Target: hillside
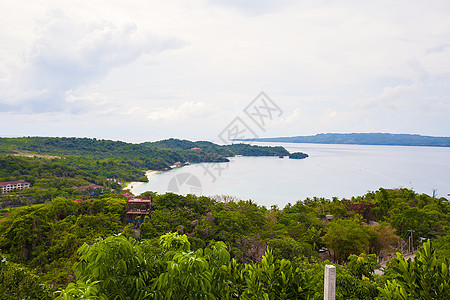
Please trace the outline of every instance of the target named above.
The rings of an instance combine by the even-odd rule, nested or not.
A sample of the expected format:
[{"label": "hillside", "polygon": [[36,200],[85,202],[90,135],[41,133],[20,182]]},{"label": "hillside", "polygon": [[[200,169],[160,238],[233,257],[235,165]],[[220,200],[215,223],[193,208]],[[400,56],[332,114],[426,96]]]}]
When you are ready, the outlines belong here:
[{"label": "hillside", "polygon": [[[33,299],[54,299],[52,291],[66,287],[65,291],[70,297],[60,295],[60,299],[185,299],[193,291],[199,294],[209,293],[211,299],[233,299],[230,294],[239,295],[239,299],[280,299],[281,289],[286,291],[286,299],[306,299],[306,292],[313,299],[323,299],[323,265],[318,258],[328,249],[333,254],[327,257],[347,266],[337,268],[337,299],[375,299],[382,292],[377,288],[386,287],[386,281],[397,277],[391,268],[382,277],[373,273],[374,268],[379,268],[377,258],[390,258],[400,247],[407,248],[407,244],[399,245],[400,239],[408,240],[411,227],[414,247],[421,246],[421,237],[434,239],[433,263],[427,264],[435,286],[440,286],[439,275],[448,283],[448,273],[437,273],[449,254],[449,207],[445,198],[438,199],[406,189],[388,190],[382,189],[350,199],[308,198],[280,209],[274,205],[269,209],[253,202],[225,197],[214,198],[190,195],[144,193],[141,197],[152,199],[151,217],[145,217],[137,240],[131,237],[134,225],[124,225],[123,220],[127,205],[124,195],[102,196],[81,203],[59,196],[48,203],[3,210],[7,214],[0,222],[0,294],[9,296],[0,299],[25,299],[25,294]],[[93,294],[102,293],[104,298],[95,298],[88,291]],[[271,293],[271,298],[264,297],[263,293]],[[419,299],[447,299],[435,297]],[[331,222],[326,215],[333,215]],[[421,273],[414,271],[414,277]],[[127,298],[119,295],[132,295]]]},{"label": "hillside", "polygon": [[101,187],[102,194],[121,190],[121,184],[132,181],[147,181],[145,170],[169,170],[171,165],[180,162],[198,163],[203,162],[228,162],[227,157],[236,155],[251,156],[268,156],[289,155],[288,151],[282,147],[264,147],[239,144],[224,146],[217,145],[210,142],[193,142],[185,140],[170,139],[161,141],[136,144],[117,141],[82,138],[24,137],[20,138],[0,138],[0,182],[5,181],[24,180],[31,183],[31,188],[21,191],[0,195],[0,207],[4,205],[19,205],[27,203],[42,203],[58,196],[85,198],[93,191],[80,192],[79,187],[93,184]]},{"label": "hillside", "polygon": [[348,133],[344,134],[332,133],[323,133],[315,135],[307,136],[279,137],[250,139],[253,141],[268,142],[304,143],[333,144],[348,144],[371,145],[387,145],[410,146],[422,146],[445,147],[450,147],[450,137],[444,137],[426,136],[415,134],[401,134],[379,133]]},{"label": "hillside", "polygon": [[181,140],[172,138],[155,142],[147,142],[142,144],[144,145],[161,149],[174,149],[189,150],[194,148],[201,152],[211,153],[226,157],[229,157],[237,155],[248,156],[272,156],[289,155],[289,152],[285,148],[277,146],[272,147],[266,146],[259,146],[240,143],[241,144],[223,145],[219,145],[206,141],[200,141],[194,142],[186,140]]}]

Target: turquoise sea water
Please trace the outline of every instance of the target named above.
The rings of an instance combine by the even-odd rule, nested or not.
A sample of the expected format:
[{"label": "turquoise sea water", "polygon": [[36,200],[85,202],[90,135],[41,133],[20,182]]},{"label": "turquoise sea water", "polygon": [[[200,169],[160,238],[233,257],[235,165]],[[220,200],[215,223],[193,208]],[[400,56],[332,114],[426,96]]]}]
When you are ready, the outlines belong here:
[{"label": "turquoise sea water", "polygon": [[298,160],[274,157],[234,157],[230,163],[215,164],[209,163],[195,164],[150,176],[149,182],[135,187],[132,192],[136,195],[149,190],[161,193],[169,191],[185,194],[190,193],[208,195],[230,195],[244,200],[251,199],[257,203],[269,207],[275,204],[282,208],[288,203],[294,203],[307,197],[348,198],[381,188],[411,188],[417,192],[431,194],[435,189],[438,196],[446,196],[450,191],[450,148],[424,147],[308,144],[282,143],[252,143],[258,145],[283,146],[291,152],[301,151],[309,154],[309,158]]}]

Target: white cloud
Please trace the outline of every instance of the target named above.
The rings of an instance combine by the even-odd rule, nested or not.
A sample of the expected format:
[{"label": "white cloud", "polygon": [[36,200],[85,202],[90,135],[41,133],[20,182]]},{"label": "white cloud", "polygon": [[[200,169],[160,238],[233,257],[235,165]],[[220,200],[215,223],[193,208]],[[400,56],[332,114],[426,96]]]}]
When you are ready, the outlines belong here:
[{"label": "white cloud", "polygon": [[255,16],[268,13],[272,13],[277,10],[291,5],[296,2],[292,0],[248,0],[244,1],[238,0],[210,0],[211,3],[221,5],[225,7],[228,7],[236,9],[248,15]]},{"label": "white cloud", "polygon": [[[0,111],[7,112],[9,117],[0,116],[0,125],[5,128],[12,122],[19,128],[25,112],[55,112],[47,115],[47,124],[59,114],[75,114],[77,122],[95,116],[98,123],[111,124],[108,118],[122,121],[121,128],[134,128],[138,119],[144,131],[148,127],[157,135],[192,132],[205,138],[216,135],[263,89],[287,114],[263,134],[271,135],[312,134],[322,131],[356,131],[363,130],[409,132],[422,128],[421,133],[449,135],[450,121],[448,114],[450,87],[450,2],[445,0],[415,1],[304,1],[284,0],[242,1],[200,0],[134,1],[126,5],[117,0],[91,0],[88,8],[76,1],[31,0],[0,3]],[[212,121],[208,127],[199,125],[195,120],[205,117]],[[61,118],[68,121],[66,128],[71,128],[71,118]],[[50,133],[54,126],[46,126]]]},{"label": "white cloud", "polygon": [[281,124],[285,125],[289,125],[297,121],[298,121],[300,114],[300,110],[299,108],[295,108],[295,110],[290,114],[286,117],[282,118],[280,121]]},{"label": "white cloud", "polygon": [[[75,99],[72,94],[78,88],[96,81],[104,77],[113,69],[137,60],[145,54],[157,53],[169,49],[176,48],[181,45],[177,40],[164,38],[147,33],[139,32],[136,25],[131,23],[118,26],[111,22],[104,21],[90,22],[77,21],[69,18],[60,10],[52,10],[45,19],[41,20],[37,29],[37,36],[28,48],[24,56],[23,65],[17,70],[11,70],[9,86],[13,88],[8,95],[2,95],[4,107],[11,110],[41,112],[71,110]],[[95,98],[95,94],[84,98]]]},{"label": "white cloud", "polygon": [[147,118],[152,121],[158,121],[179,122],[189,120],[195,121],[195,118],[199,120],[207,117],[211,115],[214,111],[213,107],[203,102],[188,101],[183,103],[179,106],[175,108],[171,107],[161,108],[157,108],[153,111],[148,114]]}]

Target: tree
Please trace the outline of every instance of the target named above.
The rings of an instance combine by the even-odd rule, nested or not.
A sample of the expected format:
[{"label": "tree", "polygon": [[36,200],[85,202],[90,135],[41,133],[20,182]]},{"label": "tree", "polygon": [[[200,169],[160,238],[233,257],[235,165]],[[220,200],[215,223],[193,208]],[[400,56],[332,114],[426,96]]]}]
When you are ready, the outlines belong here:
[{"label": "tree", "polygon": [[352,220],[341,220],[332,221],[324,238],[326,243],[329,248],[333,249],[335,260],[342,261],[346,260],[350,254],[357,254],[365,252],[369,244],[370,236],[360,223]]},{"label": "tree", "polygon": [[375,256],[379,256],[386,252],[388,252],[396,247],[401,240],[395,233],[396,230],[385,224],[380,225],[369,225],[365,227],[370,235],[369,248],[369,253],[377,254]]},{"label": "tree", "polygon": [[293,260],[299,257],[310,257],[312,254],[312,249],[310,244],[299,242],[289,237],[284,238],[272,239],[268,241],[268,246],[273,252],[273,256],[278,259],[284,259]]},{"label": "tree", "polygon": [[1,299],[7,300],[22,299],[52,299],[52,288],[47,284],[38,276],[23,266],[10,262],[7,258],[0,254],[0,294],[3,295]]},{"label": "tree", "polygon": [[73,266],[76,271],[77,285],[81,287],[90,282],[98,282],[99,296],[105,296],[109,299],[142,299],[150,295],[151,291],[147,282],[157,274],[152,271],[154,259],[154,255],[157,251],[146,241],[139,242],[132,238],[127,238],[122,235],[114,235],[105,239],[101,239],[91,246],[84,244],[78,251],[81,255],[79,261]]},{"label": "tree", "polygon": [[354,255],[349,255],[349,261],[347,264],[347,269],[351,275],[359,279],[363,279],[365,277],[373,280],[373,274],[375,269],[380,268],[380,264],[377,261],[376,255],[372,254],[367,255],[363,254],[358,255],[360,256]]}]

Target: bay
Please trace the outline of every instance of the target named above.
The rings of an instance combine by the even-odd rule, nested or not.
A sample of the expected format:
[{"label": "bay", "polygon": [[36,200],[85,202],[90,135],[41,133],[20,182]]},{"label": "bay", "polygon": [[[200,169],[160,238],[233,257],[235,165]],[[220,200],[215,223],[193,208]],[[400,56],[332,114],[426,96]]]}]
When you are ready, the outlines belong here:
[{"label": "bay", "polygon": [[212,196],[217,195],[229,195],[245,200],[250,199],[258,204],[268,207],[276,205],[281,208],[287,204],[313,197],[323,197],[327,198],[338,197],[339,199],[362,195],[380,188],[408,188],[420,193],[432,194],[434,189],[438,197],[445,197],[450,191],[450,148],[438,147],[388,146],[358,145],[329,145],[321,144],[269,143],[258,142],[253,145],[284,146],[290,152],[300,151],[309,154],[308,158],[300,160],[274,157],[233,157],[229,163],[208,163],[194,164],[169,171],[149,174],[149,182],[135,186],[132,190],[136,195],[146,191],[153,191],[161,194],[169,191],[181,194],[192,194]]}]

